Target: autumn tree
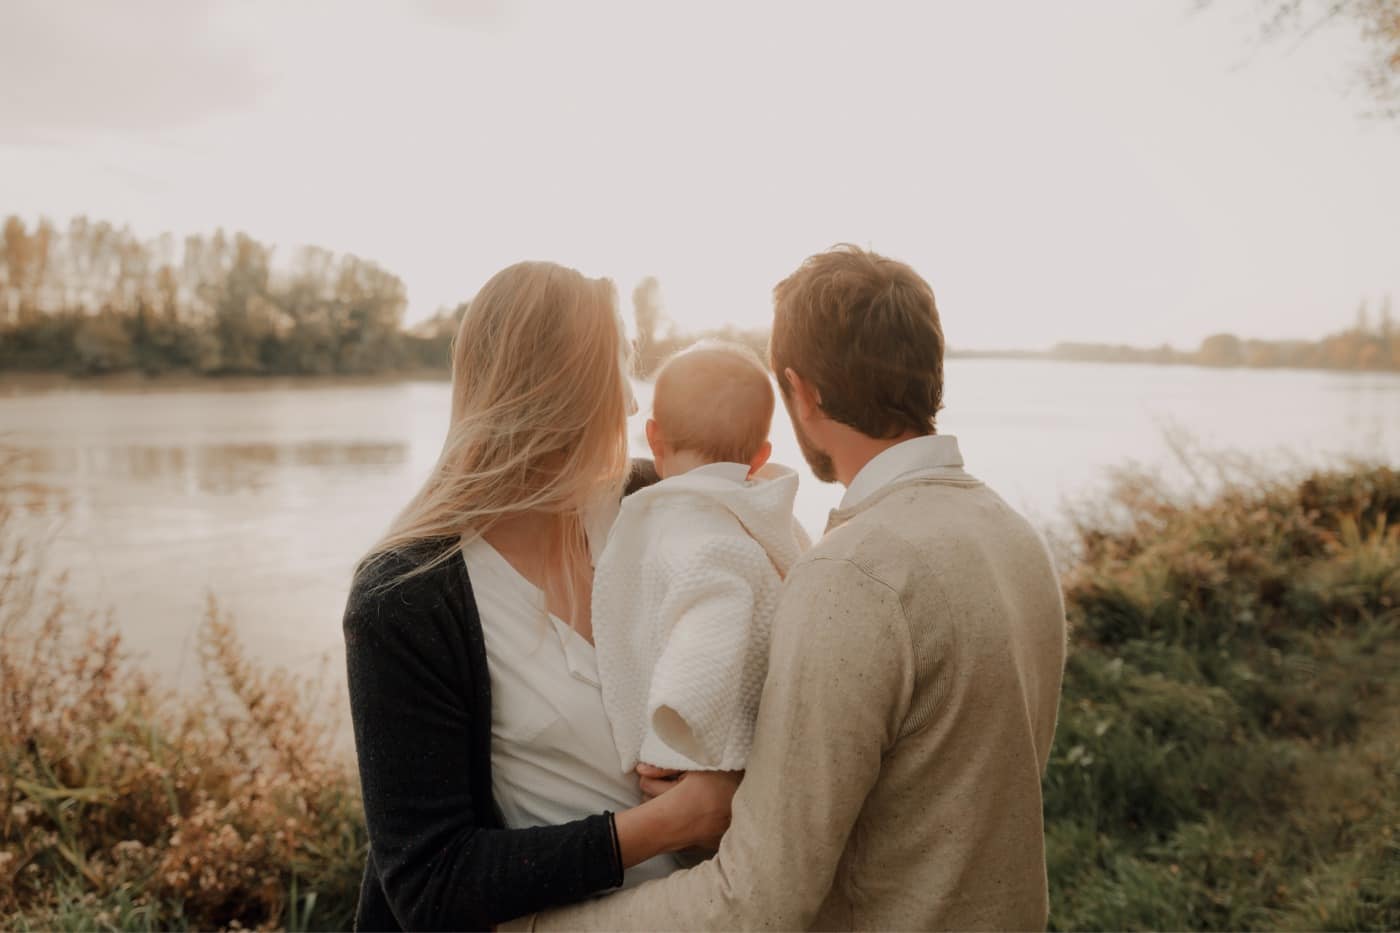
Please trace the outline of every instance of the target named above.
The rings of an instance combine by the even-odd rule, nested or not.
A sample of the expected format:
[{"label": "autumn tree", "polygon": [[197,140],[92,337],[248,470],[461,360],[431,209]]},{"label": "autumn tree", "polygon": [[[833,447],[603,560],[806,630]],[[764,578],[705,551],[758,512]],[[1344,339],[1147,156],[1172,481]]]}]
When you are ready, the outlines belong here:
[{"label": "autumn tree", "polygon": [[[1378,105],[1380,114],[1400,119],[1400,0],[1255,0],[1255,7],[1261,12],[1263,35],[1269,39],[1292,37],[1302,39],[1328,25],[1345,25],[1355,30],[1365,47],[1366,60],[1359,65],[1361,80]],[[1225,0],[1198,0],[1199,6],[1220,6]]]},{"label": "autumn tree", "polygon": [[1227,367],[1240,365],[1244,360],[1242,343],[1238,337],[1232,334],[1223,333],[1207,337],[1201,344],[1198,354],[1199,361],[1202,365]]},{"label": "autumn tree", "polygon": [[0,366],[101,372],[138,368],[153,373],[179,369],[203,373],[358,373],[393,368],[402,363],[401,326],[407,296],[402,281],[369,261],[310,248],[295,254],[288,268],[278,268],[273,248],[241,233],[186,237],[180,244],[169,234],[147,242],[108,223],[76,218],[61,232],[44,220],[31,229],[18,217],[8,217],[0,227]]},{"label": "autumn tree", "polygon": [[648,276],[640,281],[633,290],[632,299],[639,351],[649,349],[659,337],[661,322],[665,319],[659,282],[654,276]]}]

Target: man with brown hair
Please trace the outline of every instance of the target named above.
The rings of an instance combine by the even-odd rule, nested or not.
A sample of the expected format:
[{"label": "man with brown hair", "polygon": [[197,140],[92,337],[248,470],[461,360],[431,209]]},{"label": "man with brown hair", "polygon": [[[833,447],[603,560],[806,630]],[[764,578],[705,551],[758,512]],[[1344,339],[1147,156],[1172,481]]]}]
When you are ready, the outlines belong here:
[{"label": "man with brown hair", "polygon": [[956,439],[934,433],[942,392],[943,337],[932,290],[909,266],[857,248],[840,247],[812,257],[777,287],[770,358],[804,453],[818,478],[848,487],[820,542],[790,569],[773,626],[770,662],[747,772],[734,799],[732,824],[716,856],[698,867],[611,897],[535,917],[536,928],[649,929],[1031,929],[1045,926],[1048,908],[1040,782],[1054,732],[1065,652],[1065,617],[1058,581],[1041,537],[993,491],[964,471]]}]

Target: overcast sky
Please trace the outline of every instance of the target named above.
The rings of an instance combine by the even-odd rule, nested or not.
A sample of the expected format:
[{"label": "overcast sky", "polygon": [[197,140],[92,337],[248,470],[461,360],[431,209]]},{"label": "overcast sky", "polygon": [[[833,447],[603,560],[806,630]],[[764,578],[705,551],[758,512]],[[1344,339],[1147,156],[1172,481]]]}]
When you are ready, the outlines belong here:
[{"label": "overcast sky", "polygon": [[845,240],[909,261],[934,284],[951,344],[966,347],[1036,347],[1073,339],[1192,345],[1211,332],[1308,337],[1349,325],[1362,298],[1400,297],[1400,123],[1371,121],[1353,75],[1363,59],[1348,29],[1323,30],[1304,43],[1259,44],[1254,0],[1222,0],[1198,14],[1192,0],[737,4],[239,2],[6,0],[0,6],[0,212],[65,221],[77,213],[129,225],[141,235],[239,229],[288,249],[306,242],[375,259],[407,281],[412,319],[469,297],[494,270],[522,258],[549,258],[616,279],[625,297],[641,275],[658,275],[670,313],[686,327],[767,322],[772,285],[808,254]]}]

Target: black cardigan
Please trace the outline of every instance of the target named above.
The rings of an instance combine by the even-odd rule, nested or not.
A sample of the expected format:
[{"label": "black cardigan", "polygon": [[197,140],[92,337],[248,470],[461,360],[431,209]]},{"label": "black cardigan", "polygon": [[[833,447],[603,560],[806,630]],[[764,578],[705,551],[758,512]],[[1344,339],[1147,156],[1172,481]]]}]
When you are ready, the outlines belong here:
[{"label": "black cardigan", "polygon": [[[399,576],[452,544],[439,540],[403,553],[380,555],[356,573],[344,617],[348,685],[362,791],[370,843],[356,917],[357,930],[485,929],[512,918],[581,899],[622,883],[622,864],[609,814],[599,814],[559,826],[506,830],[492,794],[490,751],[491,696],[484,637],[465,563],[458,555],[425,573],[401,581]],[[628,491],[655,480],[647,464],[638,466]]]}]

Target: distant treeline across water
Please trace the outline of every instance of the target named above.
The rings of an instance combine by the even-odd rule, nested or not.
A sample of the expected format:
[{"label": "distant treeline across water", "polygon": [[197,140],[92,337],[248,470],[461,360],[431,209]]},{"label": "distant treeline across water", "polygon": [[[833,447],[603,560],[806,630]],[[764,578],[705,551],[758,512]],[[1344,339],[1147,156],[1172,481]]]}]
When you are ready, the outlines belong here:
[{"label": "distant treeline across water", "polygon": [[401,279],[371,262],[313,247],[297,250],[286,265],[273,269],[273,248],[241,233],[142,240],[126,229],[77,217],[63,231],[43,221],[31,229],[13,215],[5,221],[0,249],[0,368],[68,371],[89,374],[138,370],[153,374],[176,371],[203,374],[360,374],[447,364],[446,337],[402,328],[407,291]]},{"label": "distant treeline across water", "polygon": [[[298,248],[284,262],[274,263],[274,248],[242,233],[140,239],[128,229],[79,217],[61,229],[44,219],[32,227],[10,215],[0,231],[0,369],[90,374],[129,372],[217,375],[353,375],[449,369],[451,338],[467,302],[406,328],[406,287],[399,277],[370,261],[313,247]],[[1373,318],[1363,306],[1355,328],[1317,341],[1262,341],[1222,333],[1207,338],[1195,351],[1066,342],[1048,351],[951,352],[956,355],[1227,366],[1400,370],[1400,330],[1393,325],[1388,296]],[[742,342],[766,357],[767,330],[730,328],[699,334],[679,333],[665,315],[658,280],[647,277],[632,292],[640,375],[649,376],[666,356],[705,337]]]},{"label": "distant treeline across water", "polygon": [[1357,326],[1315,341],[1246,339],[1227,333],[1210,336],[1195,350],[1179,350],[1167,345],[1151,348],[1089,343],[1062,343],[1042,354],[1028,354],[1050,359],[1084,362],[1121,362],[1198,365],[1228,367],[1391,371],[1400,370],[1400,328],[1393,323],[1388,299],[1382,303],[1378,319],[1373,325],[1368,314],[1359,314]]}]

